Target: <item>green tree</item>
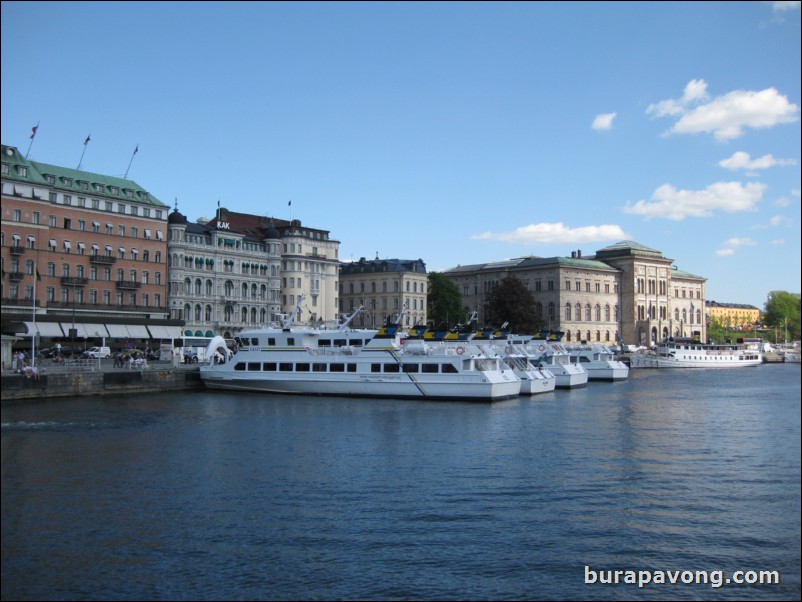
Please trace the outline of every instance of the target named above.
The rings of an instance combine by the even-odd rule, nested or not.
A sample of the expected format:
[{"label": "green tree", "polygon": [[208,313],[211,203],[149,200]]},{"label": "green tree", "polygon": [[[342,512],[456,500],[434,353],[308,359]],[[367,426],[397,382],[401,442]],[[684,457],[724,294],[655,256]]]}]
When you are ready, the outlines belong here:
[{"label": "green tree", "polygon": [[462,297],[457,286],[448,277],[436,272],[431,272],[428,277],[427,312],[428,320],[436,325],[449,323],[455,324],[466,321],[465,313],[462,307]]},{"label": "green tree", "polygon": [[505,322],[509,323],[509,331],[515,333],[532,333],[540,328],[536,315],[534,297],[519,279],[507,276],[493,290],[488,297],[487,312],[487,317],[486,321],[488,325],[499,326]]},{"label": "green tree", "polygon": [[800,327],[801,303],[800,296],[783,291],[775,291],[770,293],[764,309],[764,325],[769,328],[776,330],[781,339],[785,337],[786,328],[789,340],[800,340]]}]

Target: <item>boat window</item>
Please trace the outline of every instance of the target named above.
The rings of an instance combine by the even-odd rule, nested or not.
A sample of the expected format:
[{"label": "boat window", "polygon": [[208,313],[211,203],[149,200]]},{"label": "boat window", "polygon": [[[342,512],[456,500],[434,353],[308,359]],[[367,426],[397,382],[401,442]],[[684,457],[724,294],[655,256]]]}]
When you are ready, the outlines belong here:
[{"label": "boat window", "polygon": [[333,344],[338,347],[347,345],[348,343],[346,339],[334,339]]},{"label": "boat window", "polygon": [[399,364],[392,363],[394,364],[384,364],[384,372],[387,373],[398,373],[400,372],[400,368]]},{"label": "boat window", "polygon": [[275,372],[277,368],[277,366],[275,362],[267,362],[263,363],[263,371],[266,371]]},{"label": "boat window", "polygon": [[287,340],[287,345],[290,346],[294,346],[296,345],[294,337],[288,337]]},{"label": "boat window", "polygon": [[450,364],[443,364],[442,367],[442,373],[458,373],[457,369],[454,365]]},{"label": "boat window", "polygon": [[312,371],[315,372],[326,372],[327,370],[327,365],[324,363],[316,363],[312,364]]},{"label": "boat window", "polygon": [[372,365],[371,363],[371,372],[373,373],[377,373],[381,372],[381,364],[377,363],[373,363]]},{"label": "boat window", "polygon": [[279,371],[282,372],[292,372],[293,370],[293,364],[289,362],[280,362],[279,365]]},{"label": "boat window", "polygon": [[260,363],[256,362],[251,362],[247,363],[247,370],[250,371],[260,371],[261,367]]},{"label": "boat window", "polygon": [[415,373],[419,372],[419,364],[414,363],[416,364],[404,364],[403,367],[403,372],[408,373]]},{"label": "boat window", "polygon": [[355,373],[357,370],[357,365],[354,363],[348,363],[347,365],[346,363],[347,371],[347,372],[351,373]]},{"label": "boat window", "polygon": [[267,340],[267,345],[270,346],[275,346],[276,344],[276,339],[273,337],[269,337]]},{"label": "boat window", "polygon": [[426,363],[422,365],[422,372],[430,374],[434,373],[438,373],[438,364],[434,364]]},{"label": "boat window", "polygon": [[237,371],[245,371],[246,369],[246,364],[242,362],[238,362],[234,367],[234,370]]},{"label": "boat window", "polygon": [[309,372],[310,370],[310,364],[308,363],[297,363],[295,367],[296,372]]},{"label": "boat window", "polygon": [[345,364],[341,363],[334,363],[330,364],[330,372],[345,372]]}]

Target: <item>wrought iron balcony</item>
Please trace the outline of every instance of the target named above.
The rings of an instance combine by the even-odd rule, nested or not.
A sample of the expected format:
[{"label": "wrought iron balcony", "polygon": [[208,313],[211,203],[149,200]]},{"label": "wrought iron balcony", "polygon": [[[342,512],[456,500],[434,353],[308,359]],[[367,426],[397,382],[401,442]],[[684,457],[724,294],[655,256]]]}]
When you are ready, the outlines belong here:
[{"label": "wrought iron balcony", "polygon": [[118,289],[139,289],[141,286],[141,282],[120,280],[121,281],[116,281],[116,285]]},{"label": "wrought iron balcony", "polygon": [[75,287],[80,286],[84,286],[88,284],[88,278],[62,276],[60,279],[61,284],[65,286],[71,286]]},{"label": "wrought iron balcony", "polygon": [[15,245],[10,247],[10,251],[11,255],[15,256],[19,256],[24,254],[26,252],[26,248],[21,246]]},{"label": "wrought iron balcony", "polygon": [[107,265],[114,264],[116,261],[116,257],[93,254],[89,256],[90,262],[91,263]]}]

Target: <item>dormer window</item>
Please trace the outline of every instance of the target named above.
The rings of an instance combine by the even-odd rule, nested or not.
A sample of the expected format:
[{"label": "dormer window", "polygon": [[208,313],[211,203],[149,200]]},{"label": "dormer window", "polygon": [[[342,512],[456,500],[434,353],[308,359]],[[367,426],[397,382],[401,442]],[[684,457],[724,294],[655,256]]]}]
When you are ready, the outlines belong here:
[{"label": "dormer window", "polygon": [[20,176],[26,177],[28,175],[28,171],[27,166],[19,165],[17,167],[17,174]]}]

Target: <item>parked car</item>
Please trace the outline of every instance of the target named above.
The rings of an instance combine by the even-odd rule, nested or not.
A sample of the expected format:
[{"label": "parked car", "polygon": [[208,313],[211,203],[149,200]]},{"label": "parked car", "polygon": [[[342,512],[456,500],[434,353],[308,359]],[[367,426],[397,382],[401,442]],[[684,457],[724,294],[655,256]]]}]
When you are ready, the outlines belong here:
[{"label": "parked car", "polygon": [[102,359],[109,358],[111,354],[110,348],[106,346],[99,347],[95,346],[85,351],[83,355],[89,358]]}]

